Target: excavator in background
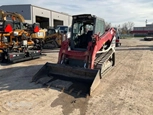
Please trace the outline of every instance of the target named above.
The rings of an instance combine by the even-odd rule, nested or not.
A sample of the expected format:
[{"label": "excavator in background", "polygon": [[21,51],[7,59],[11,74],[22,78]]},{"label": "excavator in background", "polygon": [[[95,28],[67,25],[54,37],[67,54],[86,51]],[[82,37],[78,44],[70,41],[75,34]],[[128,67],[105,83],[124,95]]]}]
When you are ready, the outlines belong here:
[{"label": "excavator in background", "polygon": [[24,23],[24,19],[21,15],[16,13],[8,12],[1,10],[0,11],[0,48],[1,61],[4,62],[17,62],[40,57],[41,53],[41,51],[39,50],[34,50],[34,42],[31,40],[30,35],[31,33],[38,32],[39,30],[39,24],[33,23],[35,24],[30,24]]},{"label": "excavator in background", "polygon": [[60,49],[58,57],[58,61],[56,64],[47,62],[33,77],[31,81],[42,84],[48,87],[55,87],[61,89],[61,91],[68,93],[75,93],[78,95],[93,95],[96,88],[100,83],[100,81],[102,78],[103,74],[115,65],[115,42],[116,38],[115,36],[116,32],[114,28],[109,28],[106,32],[105,27],[105,22],[103,19],[91,14],[82,14],[78,15],[73,15],[72,26],[71,35],[70,39],[63,41]]}]

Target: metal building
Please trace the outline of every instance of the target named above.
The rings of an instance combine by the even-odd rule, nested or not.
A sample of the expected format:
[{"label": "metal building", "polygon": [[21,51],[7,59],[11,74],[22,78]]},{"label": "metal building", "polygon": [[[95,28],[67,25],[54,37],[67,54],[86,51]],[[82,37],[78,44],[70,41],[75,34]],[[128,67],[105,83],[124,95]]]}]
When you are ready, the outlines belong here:
[{"label": "metal building", "polygon": [[51,26],[52,27],[56,27],[58,25],[62,25],[69,26],[71,25],[72,17],[71,15],[61,12],[59,12],[48,9],[36,6],[29,4],[24,4],[20,5],[4,5],[0,6],[0,9],[4,10],[9,12],[9,11],[18,13],[22,15],[25,19],[25,22],[29,23],[33,23],[37,22],[40,23],[40,27],[43,28],[47,28]]},{"label": "metal building", "polygon": [[153,24],[146,24],[146,26],[144,27],[134,27],[132,32],[131,30],[132,35],[133,33],[135,37],[140,37],[138,36],[142,37],[145,36],[149,34],[153,34]]}]

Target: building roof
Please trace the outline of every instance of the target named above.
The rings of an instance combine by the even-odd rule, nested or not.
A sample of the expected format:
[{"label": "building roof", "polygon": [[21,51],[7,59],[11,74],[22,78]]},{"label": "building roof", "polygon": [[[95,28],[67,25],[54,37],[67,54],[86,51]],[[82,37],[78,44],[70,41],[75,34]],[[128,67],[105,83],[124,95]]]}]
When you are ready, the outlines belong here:
[{"label": "building roof", "polygon": [[51,11],[58,13],[60,13],[65,15],[72,16],[72,15],[62,12],[60,12],[49,9],[37,6],[30,4],[13,4],[11,5],[1,5],[4,6],[23,6],[21,5],[26,6],[31,6],[43,9]]}]

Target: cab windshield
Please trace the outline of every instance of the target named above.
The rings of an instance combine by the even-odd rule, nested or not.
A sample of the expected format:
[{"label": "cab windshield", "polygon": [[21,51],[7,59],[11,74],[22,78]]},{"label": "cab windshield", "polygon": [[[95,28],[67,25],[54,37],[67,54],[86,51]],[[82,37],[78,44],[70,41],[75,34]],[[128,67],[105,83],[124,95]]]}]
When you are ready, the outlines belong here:
[{"label": "cab windshield", "polygon": [[92,40],[92,37],[91,37],[93,33],[93,22],[89,21],[91,22],[84,22],[80,21],[80,22],[78,21],[76,22],[74,22],[72,26],[72,33],[71,35],[73,36],[71,36],[73,40],[72,40],[74,44],[74,47],[77,48],[87,48],[88,44],[88,42]]},{"label": "cab windshield", "polygon": [[14,20],[13,24],[13,28],[14,30],[17,29],[25,29],[25,27],[22,23],[18,22],[15,22]]}]

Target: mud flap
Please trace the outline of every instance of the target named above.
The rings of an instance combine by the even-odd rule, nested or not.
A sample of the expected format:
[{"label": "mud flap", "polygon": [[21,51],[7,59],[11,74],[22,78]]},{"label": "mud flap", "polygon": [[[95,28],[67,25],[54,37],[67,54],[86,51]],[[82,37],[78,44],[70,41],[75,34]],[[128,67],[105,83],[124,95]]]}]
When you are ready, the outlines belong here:
[{"label": "mud flap", "polygon": [[48,63],[48,62],[33,76],[32,81],[38,83],[42,84],[48,87],[53,87],[60,88],[62,91],[70,93],[75,93],[78,95],[84,94],[93,95],[93,92],[98,85],[99,85],[100,81],[100,77],[99,70],[91,69],[87,69],[76,67],[72,67],[60,64],[56,64]]}]

